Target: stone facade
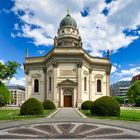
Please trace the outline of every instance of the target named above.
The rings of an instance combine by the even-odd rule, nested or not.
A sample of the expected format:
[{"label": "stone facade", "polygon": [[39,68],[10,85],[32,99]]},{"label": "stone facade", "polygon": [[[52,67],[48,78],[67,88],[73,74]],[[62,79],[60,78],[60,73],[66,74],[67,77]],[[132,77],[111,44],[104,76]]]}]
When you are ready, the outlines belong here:
[{"label": "stone facade", "polygon": [[[111,65],[109,57],[105,58],[94,57],[89,55],[82,47],[82,41],[77,28],[75,24],[72,23],[74,19],[68,14],[61,22],[61,26],[58,30],[58,36],[54,38],[54,47],[49,53],[44,56],[40,57],[26,57],[26,61],[24,65],[26,76],[26,99],[33,97],[36,98],[42,102],[45,100],[51,100],[59,107],[65,107],[69,106],[76,107],[80,107],[82,102],[86,100],[95,100],[102,96],[110,96],[110,81],[109,83],[110,75]],[[34,83],[36,79],[37,83]],[[37,90],[35,87],[37,84]]]}]

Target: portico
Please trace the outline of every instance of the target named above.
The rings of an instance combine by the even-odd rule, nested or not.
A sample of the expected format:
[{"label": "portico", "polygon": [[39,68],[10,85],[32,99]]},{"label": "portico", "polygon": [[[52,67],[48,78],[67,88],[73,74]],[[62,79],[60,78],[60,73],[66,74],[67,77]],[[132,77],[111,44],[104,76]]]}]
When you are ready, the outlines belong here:
[{"label": "portico", "polygon": [[77,96],[77,85],[78,85],[77,83],[67,79],[68,80],[63,81],[59,83],[58,82],[59,92],[59,101],[60,101],[59,103],[60,107],[75,107],[77,106],[76,102],[78,97]]}]

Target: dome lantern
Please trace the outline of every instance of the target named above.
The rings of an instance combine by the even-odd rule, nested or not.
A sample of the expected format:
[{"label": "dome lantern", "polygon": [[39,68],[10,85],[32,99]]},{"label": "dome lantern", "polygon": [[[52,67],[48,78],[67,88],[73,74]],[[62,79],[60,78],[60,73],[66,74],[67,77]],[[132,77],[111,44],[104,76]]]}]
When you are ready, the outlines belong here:
[{"label": "dome lantern", "polygon": [[82,47],[82,42],[81,38],[79,34],[79,31],[77,27],[77,24],[73,17],[72,18],[70,14],[68,9],[67,12],[66,16],[62,19],[62,21],[60,23],[60,24],[57,35],[59,36],[55,37],[54,42],[54,46],[61,47]]},{"label": "dome lantern", "polygon": [[77,24],[73,17],[72,18],[69,12],[69,10],[67,10],[67,14],[62,20],[60,23],[60,28],[67,26],[71,26],[72,27],[77,28]]}]

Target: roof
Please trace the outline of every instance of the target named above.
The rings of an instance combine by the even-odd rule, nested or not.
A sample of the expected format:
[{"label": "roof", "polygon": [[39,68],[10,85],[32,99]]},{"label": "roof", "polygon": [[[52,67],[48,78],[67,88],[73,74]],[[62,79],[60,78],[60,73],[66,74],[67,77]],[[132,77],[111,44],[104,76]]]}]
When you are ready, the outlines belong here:
[{"label": "roof", "polygon": [[136,74],[133,78],[132,76],[132,81],[139,80],[140,80],[140,74],[137,75]]},{"label": "roof", "polygon": [[75,27],[76,29],[77,25],[76,21],[72,18],[70,14],[68,13],[62,20],[60,23],[60,28],[66,26],[68,26]]}]

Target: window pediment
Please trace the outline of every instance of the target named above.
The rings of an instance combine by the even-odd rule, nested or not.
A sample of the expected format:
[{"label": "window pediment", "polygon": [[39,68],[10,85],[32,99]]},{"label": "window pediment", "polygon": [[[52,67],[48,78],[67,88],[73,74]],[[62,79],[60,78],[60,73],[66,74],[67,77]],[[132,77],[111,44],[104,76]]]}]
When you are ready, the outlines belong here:
[{"label": "window pediment", "polygon": [[35,78],[40,78],[42,76],[39,74],[33,74],[32,77]]},{"label": "window pediment", "polygon": [[63,81],[57,84],[61,85],[77,85],[77,83],[71,80],[68,79]]}]

